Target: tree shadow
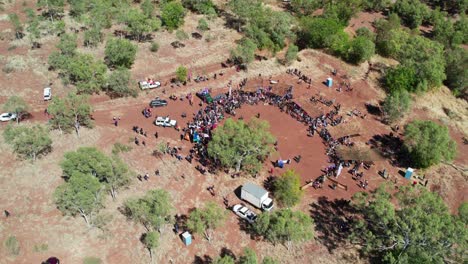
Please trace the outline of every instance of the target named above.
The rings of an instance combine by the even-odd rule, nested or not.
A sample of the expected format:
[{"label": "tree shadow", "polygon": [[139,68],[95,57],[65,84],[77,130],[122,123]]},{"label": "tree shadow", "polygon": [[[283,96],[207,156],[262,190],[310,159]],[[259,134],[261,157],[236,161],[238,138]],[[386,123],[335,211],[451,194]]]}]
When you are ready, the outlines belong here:
[{"label": "tree shadow", "polygon": [[233,251],[225,247],[224,246],[221,250],[220,255],[222,257],[229,256],[235,260],[237,259],[237,258]]},{"label": "tree shadow", "polygon": [[311,207],[310,212],[315,223],[317,232],[316,237],[328,250],[331,253],[337,248],[345,244],[347,239],[350,234],[352,222],[352,214],[356,213],[355,208],[351,206],[349,200],[341,199],[330,200],[326,197],[323,196],[318,198],[317,202],[310,205]]},{"label": "tree shadow", "polygon": [[400,167],[407,167],[410,163],[409,157],[406,151],[403,147],[403,140],[395,134],[391,133],[389,134],[384,134],[374,135],[369,141],[372,148],[377,148],[383,157],[389,159],[392,165]]},{"label": "tree shadow", "polygon": [[382,102],[378,102],[380,103],[378,105],[370,104],[372,103],[367,103],[365,104],[367,112],[372,115],[379,116],[383,115],[382,114],[381,108]]},{"label": "tree shadow", "polygon": [[194,260],[193,259],[192,264],[209,264],[213,262],[213,260],[210,256],[206,255],[201,256],[195,255]]}]

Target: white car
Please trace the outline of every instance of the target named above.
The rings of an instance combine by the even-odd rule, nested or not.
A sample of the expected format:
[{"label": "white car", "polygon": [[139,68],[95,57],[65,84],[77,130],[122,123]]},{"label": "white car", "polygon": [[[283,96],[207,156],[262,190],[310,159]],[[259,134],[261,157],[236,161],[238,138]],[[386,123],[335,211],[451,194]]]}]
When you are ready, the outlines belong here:
[{"label": "white car", "polygon": [[51,92],[51,88],[49,87],[45,88],[44,87],[43,96],[44,101],[48,101],[51,100],[52,96]]},{"label": "white car", "polygon": [[177,121],[176,120],[172,120],[167,116],[165,117],[157,117],[154,122],[154,123],[156,126],[169,127],[175,127],[177,123]]},{"label": "white car", "polygon": [[157,81],[153,82],[149,83],[151,82],[144,81],[140,81],[139,84],[140,89],[144,90],[146,89],[150,89],[157,88],[161,86],[161,83]]},{"label": "white car", "polygon": [[248,222],[252,224],[256,220],[257,216],[256,214],[245,206],[241,204],[236,204],[238,205],[234,205],[232,210],[235,213],[240,217]]},{"label": "white car", "polygon": [[0,120],[1,122],[5,122],[13,120],[15,120],[17,116],[16,115],[15,113],[4,113],[0,115]]}]

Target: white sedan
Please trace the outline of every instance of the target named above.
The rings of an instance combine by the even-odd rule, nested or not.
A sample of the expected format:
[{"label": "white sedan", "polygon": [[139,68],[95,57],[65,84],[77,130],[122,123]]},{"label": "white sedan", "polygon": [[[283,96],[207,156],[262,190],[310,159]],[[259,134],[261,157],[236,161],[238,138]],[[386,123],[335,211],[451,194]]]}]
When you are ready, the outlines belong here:
[{"label": "white sedan", "polygon": [[16,115],[15,113],[4,113],[0,115],[0,120],[1,122],[5,122],[13,120],[15,120],[17,116]]},{"label": "white sedan", "polygon": [[238,216],[252,224],[256,220],[257,216],[256,214],[245,206],[241,204],[238,204],[233,206],[233,212],[237,214]]},{"label": "white sedan", "polygon": [[154,123],[156,126],[169,127],[175,127],[177,123],[177,121],[176,120],[172,120],[168,117],[157,117],[154,122]]}]

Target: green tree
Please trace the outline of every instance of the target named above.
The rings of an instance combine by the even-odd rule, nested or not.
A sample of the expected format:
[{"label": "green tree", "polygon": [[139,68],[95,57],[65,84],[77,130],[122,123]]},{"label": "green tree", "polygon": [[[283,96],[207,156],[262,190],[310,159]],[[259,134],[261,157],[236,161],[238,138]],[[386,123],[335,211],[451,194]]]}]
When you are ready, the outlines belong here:
[{"label": "green tree", "polygon": [[242,169],[254,172],[258,171],[262,164],[265,158],[269,155],[272,150],[272,144],[276,141],[269,131],[269,123],[266,121],[261,121],[257,119],[252,119],[248,124],[241,120],[236,122],[232,119],[227,119],[225,123],[214,131],[212,139],[208,145],[208,153],[210,157],[220,161],[223,166],[230,168],[235,168],[237,172]]},{"label": "green tree", "polygon": [[247,64],[253,61],[255,57],[255,51],[257,48],[256,44],[251,40],[247,38],[242,38],[244,39],[241,39],[236,48],[237,49],[231,50],[231,59],[232,59],[238,64]]},{"label": "green tree", "polygon": [[60,38],[60,40],[56,47],[60,50],[61,54],[70,57],[76,54],[77,44],[77,35],[73,34],[63,34]]},{"label": "green tree", "polygon": [[160,237],[159,233],[152,231],[151,231],[143,235],[142,241],[145,246],[148,250],[150,255],[151,260],[151,264],[153,261],[153,250],[159,246],[159,237]]},{"label": "green tree", "polygon": [[34,10],[30,8],[25,8],[25,12],[27,17],[27,25],[26,29],[28,33],[28,37],[31,42],[35,42],[36,40],[40,38],[39,20],[38,16],[36,15]]},{"label": "green tree", "polygon": [[[454,257],[461,254],[466,245],[467,230],[465,225],[460,223],[457,217],[450,215],[448,208],[437,194],[429,191],[424,188],[406,186],[400,188],[396,194],[391,195],[392,191],[390,186],[382,186],[371,193],[357,193],[353,198],[354,205],[362,217],[356,217],[357,221],[352,230],[351,240],[355,243],[362,245],[362,251],[379,259],[384,263],[446,263],[449,259],[454,261]],[[397,200],[397,206],[391,200]]]},{"label": "green tree", "polygon": [[3,111],[16,114],[16,120],[18,124],[28,112],[29,108],[29,106],[21,97],[17,96],[10,96],[7,100],[3,106]]},{"label": "green tree", "polygon": [[104,187],[100,183],[97,178],[90,174],[76,173],[69,181],[59,186],[55,191],[54,196],[56,204],[59,210],[66,215],[70,215],[74,216],[79,215],[83,217],[87,225],[91,227],[93,224],[97,214],[103,206],[103,198],[101,194]]},{"label": "green tree", "polygon": [[44,9],[44,16],[48,16],[51,22],[54,22],[54,19],[60,17],[61,13],[63,13],[65,4],[65,0],[38,0],[37,2],[37,6]]},{"label": "green tree", "polygon": [[375,35],[369,28],[365,27],[361,27],[356,30],[356,35],[360,37],[364,37],[372,41],[375,41],[376,36]]},{"label": "green tree", "polygon": [[331,18],[337,20],[341,25],[346,26],[351,18],[361,11],[363,4],[363,0],[342,0],[338,1],[329,1],[325,3],[324,8],[323,17],[327,18]]},{"label": "green tree", "polygon": [[138,93],[136,89],[133,89],[129,87],[129,83],[131,75],[130,71],[126,68],[118,68],[117,70],[113,71],[110,75],[108,79],[107,88],[108,93],[113,97],[122,97],[131,96],[136,97]]},{"label": "green tree", "polygon": [[203,32],[204,31],[205,31],[209,30],[209,26],[206,20],[202,18],[200,20],[199,18],[197,29]]},{"label": "green tree", "polygon": [[12,145],[14,152],[18,154],[21,157],[32,159],[33,162],[39,157],[45,155],[51,151],[52,147],[52,141],[49,135],[49,132],[47,128],[41,125],[35,125],[31,127],[21,126],[14,126],[8,125],[3,133],[6,142]]},{"label": "green tree", "polygon": [[360,37],[358,36],[351,41],[349,49],[348,48],[346,59],[350,62],[355,64],[359,64],[365,61],[370,59],[373,56],[375,52],[375,44],[370,40],[364,37]]},{"label": "green tree", "polygon": [[364,8],[367,10],[378,12],[383,11],[389,8],[392,4],[392,0],[364,0],[363,3]]},{"label": "green tree", "polygon": [[342,31],[337,32],[337,33],[326,38],[325,42],[325,46],[336,56],[342,57],[347,60],[348,52],[349,48],[350,50],[350,43],[349,36],[346,32]]},{"label": "green tree", "polygon": [[468,202],[464,201],[459,207],[458,209],[458,213],[461,221],[466,225],[468,224]]},{"label": "green tree", "polygon": [[249,248],[245,248],[244,250],[244,254],[239,258],[239,264],[257,264],[258,262],[258,260],[257,255],[255,251]]},{"label": "green tree", "polygon": [[140,223],[149,231],[156,230],[161,231],[163,226],[171,221],[171,212],[173,208],[171,204],[171,199],[169,194],[167,191],[160,189],[148,191],[143,197],[139,198],[132,198],[128,200],[124,203],[125,213],[128,218]]},{"label": "green tree", "polygon": [[225,212],[220,206],[213,202],[207,202],[204,208],[202,209],[197,208],[191,212],[188,219],[187,224],[188,229],[195,233],[204,234],[205,238],[210,242],[212,238],[212,231],[223,224],[226,218]]},{"label": "green tree", "polygon": [[229,255],[226,255],[218,257],[213,261],[213,264],[235,264],[235,261],[233,257]]},{"label": "green tree", "polygon": [[113,39],[108,40],[105,49],[106,63],[107,61],[108,66],[113,67],[122,67],[131,68],[131,66],[134,62],[137,50],[137,46],[133,44],[128,40],[124,39],[113,38]]},{"label": "green tree", "polygon": [[176,29],[180,26],[184,24],[185,9],[179,1],[170,1],[163,5],[161,9],[161,19],[163,23],[167,28],[171,30]]},{"label": "green tree", "polygon": [[94,26],[88,30],[84,32],[84,45],[88,47],[95,47],[104,40],[103,39],[103,38],[100,26]]},{"label": "green tree", "polygon": [[394,123],[408,112],[410,108],[411,102],[411,98],[409,93],[405,90],[395,90],[386,96],[383,105],[383,111],[385,116],[389,123]]},{"label": "green tree", "polygon": [[292,243],[307,241],[312,239],[314,235],[312,226],[313,220],[307,215],[300,211],[293,211],[289,209],[280,209],[268,214],[266,213],[260,215],[257,219],[253,226],[253,231],[257,234],[262,236],[266,239],[275,244],[278,243],[284,243],[289,250]]},{"label": "green tree", "polygon": [[216,7],[212,0],[182,0],[182,4],[187,8],[200,14],[203,14],[208,16],[209,17],[215,17],[216,15]]},{"label": "green tree", "polygon": [[291,207],[299,203],[303,195],[303,192],[300,187],[301,187],[300,176],[293,170],[288,170],[279,177],[273,182],[274,192],[275,198],[282,204],[288,207]]},{"label": "green tree", "polygon": [[101,61],[96,61],[92,55],[88,54],[78,54],[65,61],[65,69],[62,69],[61,74],[68,80],[72,83],[76,85],[77,91],[78,93],[82,93],[91,94],[100,91],[103,86],[105,85],[107,69],[106,65]]},{"label": "green tree", "polygon": [[18,15],[16,13],[12,13],[8,15],[8,17],[13,26],[15,33],[15,35],[17,39],[21,39],[23,36],[23,32],[24,28],[19,19]]},{"label": "green tree", "polygon": [[285,60],[286,64],[289,64],[296,60],[297,60],[297,56],[299,49],[296,45],[292,44],[290,44],[286,52],[285,56]]},{"label": "green tree", "polygon": [[393,6],[392,11],[398,14],[409,27],[413,29],[418,27],[429,17],[430,13],[428,6],[424,4],[419,1],[403,0],[397,0]]},{"label": "green tree", "polygon": [[404,91],[415,92],[417,87],[417,79],[415,70],[412,67],[399,66],[391,69],[386,73],[384,81],[384,85],[387,89],[387,91],[391,93],[399,91]]},{"label": "green tree", "polygon": [[91,128],[93,125],[91,118],[92,107],[89,103],[89,97],[86,95],[78,95],[72,92],[62,99],[58,97],[54,97],[49,105],[47,109],[49,114],[53,117],[49,121],[52,127],[60,130],[60,132],[67,131],[74,129],[79,137],[79,130],[81,126],[85,126]]},{"label": "green tree", "polygon": [[299,36],[300,40],[305,46],[313,48],[323,48],[327,47],[326,40],[331,36],[343,30],[342,26],[337,20],[329,18],[321,18],[303,17],[300,21],[300,31]]},{"label": "green tree", "polygon": [[454,95],[458,96],[463,95],[467,93],[468,75],[468,51],[461,47],[457,47],[445,51],[446,66],[445,73],[447,77],[444,83],[453,91]]},{"label": "green tree", "polygon": [[320,1],[316,0],[290,0],[290,4],[292,11],[302,16],[308,16],[310,15],[321,6],[321,5]]},{"label": "green tree", "polygon": [[425,168],[443,161],[451,161],[455,158],[456,152],[456,144],[450,137],[448,129],[446,126],[439,125],[431,121],[414,121],[405,126],[405,146],[415,166]]},{"label": "green tree", "polygon": [[144,0],[142,4],[141,5],[141,9],[144,15],[148,18],[152,18],[153,14],[155,8],[151,0]]},{"label": "green tree", "polygon": [[111,159],[112,170],[110,174],[107,175],[105,179],[105,183],[113,199],[115,200],[117,194],[117,190],[121,189],[129,185],[131,181],[130,175],[131,173],[126,163],[123,162],[118,156],[114,155]]},{"label": "green tree", "polygon": [[113,165],[110,159],[103,153],[94,147],[82,147],[75,151],[65,153],[63,161],[60,163],[63,173],[63,177],[67,180],[71,178],[76,174],[88,174],[93,176],[97,178],[100,182],[104,182],[113,169]]},{"label": "green tree", "polygon": [[126,24],[128,30],[138,41],[142,40],[143,35],[153,31],[158,31],[161,26],[161,22],[158,18],[154,17],[148,17],[143,13],[136,9],[130,9],[120,20]]},{"label": "green tree", "polygon": [[185,82],[187,79],[188,72],[187,68],[183,66],[179,66],[176,70],[176,76],[177,80],[181,82]]}]

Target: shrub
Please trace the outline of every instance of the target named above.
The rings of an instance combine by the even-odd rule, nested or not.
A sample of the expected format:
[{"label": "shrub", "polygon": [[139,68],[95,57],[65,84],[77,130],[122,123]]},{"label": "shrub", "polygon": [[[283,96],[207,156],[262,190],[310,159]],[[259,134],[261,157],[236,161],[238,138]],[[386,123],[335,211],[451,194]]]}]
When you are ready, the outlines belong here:
[{"label": "shrub", "polygon": [[15,236],[9,236],[5,241],[5,243],[4,243],[8,253],[11,255],[15,256],[19,255],[20,251],[20,246],[19,242]]},{"label": "shrub", "polygon": [[209,30],[209,26],[206,20],[202,18],[200,20],[199,18],[197,29],[201,31],[205,31]]},{"label": "shrub", "polygon": [[254,53],[257,48],[256,44],[250,39],[246,38],[243,38],[239,43],[235,49],[231,51],[231,59],[237,63],[238,64],[247,64],[254,60],[255,56],[254,57]]},{"label": "shrub", "polygon": [[300,36],[301,41],[305,46],[313,48],[323,48],[327,47],[326,40],[331,36],[339,32],[343,29],[342,25],[336,20],[331,18],[317,18],[305,17],[301,19],[300,24],[301,29]]},{"label": "shrub", "polygon": [[161,18],[163,23],[168,29],[173,30],[171,29],[176,29],[184,23],[185,10],[181,3],[177,1],[172,1],[164,4],[161,9]]},{"label": "shrub", "polygon": [[155,42],[152,42],[150,46],[150,51],[153,52],[157,52],[159,49],[159,44]]},{"label": "shrub", "polygon": [[176,33],[176,38],[180,41],[181,41],[189,39],[189,35],[184,31],[180,29],[181,30],[177,30]]},{"label": "shrub", "polygon": [[102,262],[103,261],[99,258],[95,257],[85,257],[83,260],[83,264],[101,264]]},{"label": "shrub", "polygon": [[398,67],[390,69],[385,75],[384,84],[388,92],[392,93],[393,92],[406,90],[405,91],[413,92],[416,90],[417,82],[416,74],[414,69],[409,67],[402,66],[398,66]]},{"label": "shrub", "polygon": [[375,52],[375,44],[370,40],[364,37],[357,37],[351,41],[350,46],[347,52],[346,59],[347,61],[352,63],[357,64],[361,63],[369,59]]},{"label": "shrub", "polygon": [[297,60],[297,55],[299,50],[297,46],[293,44],[290,44],[286,52],[285,56],[285,60],[286,64],[290,64],[291,63],[295,60]]},{"label": "shrub", "polygon": [[136,97],[137,95],[137,90],[133,89],[129,87],[130,75],[131,75],[130,71],[126,68],[119,68],[111,73],[108,79],[108,85],[107,90],[111,97],[120,97],[131,96]]},{"label": "shrub", "polygon": [[128,152],[132,150],[132,147],[128,145],[126,145],[118,142],[114,144],[112,150],[112,154],[116,155],[117,154],[124,152]]},{"label": "shrub", "polygon": [[113,67],[117,67],[121,66],[129,69],[134,62],[137,50],[137,46],[133,44],[128,40],[124,39],[113,38],[113,39],[108,40],[105,49],[106,63],[107,61],[108,66]]},{"label": "shrub", "polygon": [[396,121],[408,112],[411,102],[410,94],[405,90],[396,90],[387,95],[383,104],[383,110],[386,116],[386,119],[391,123]]},{"label": "shrub", "polygon": [[176,71],[176,76],[177,80],[181,82],[185,82],[187,79],[188,72],[187,68],[183,66],[179,66]]}]

